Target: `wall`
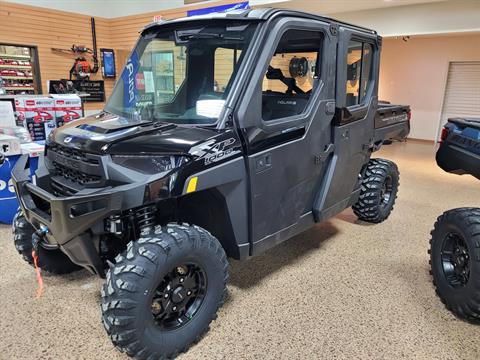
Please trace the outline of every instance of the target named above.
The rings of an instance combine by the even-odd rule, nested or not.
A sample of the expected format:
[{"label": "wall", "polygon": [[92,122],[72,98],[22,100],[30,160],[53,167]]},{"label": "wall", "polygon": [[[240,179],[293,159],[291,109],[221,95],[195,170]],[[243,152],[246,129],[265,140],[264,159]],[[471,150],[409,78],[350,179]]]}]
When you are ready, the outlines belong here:
[{"label": "wall", "polygon": [[[51,47],[68,49],[74,44],[92,47],[90,16],[12,3],[0,0],[0,42],[39,46],[38,47],[43,92],[48,92],[47,80],[67,78],[75,57],[68,54],[61,54],[51,51]],[[97,48],[114,48],[116,55],[117,76],[119,74],[143,27],[152,22],[155,15],[161,15],[168,19],[186,16],[186,10],[205,7],[204,3],[186,7],[152,12],[140,15],[135,15],[110,19],[95,17],[97,37]],[[116,80],[111,79],[104,79],[105,83],[106,97],[110,95]],[[104,103],[86,103],[86,111],[103,109]],[[210,6],[225,4],[235,2],[234,0],[215,1]],[[97,74],[92,76],[92,80],[102,80],[101,69]]]},{"label": "wall", "polygon": [[382,36],[413,35],[427,35],[445,33],[455,33],[480,31],[480,0],[451,0],[441,2],[403,6],[397,6],[390,8],[385,8],[351,12],[345,12],[334,14],[328,14],[333,18],[374,29]]},{"label": "wall", "polygon": [[[19,5],[11,3],[0,2],[0,42],[5,42],[26,45],[37,45],[38,49],[43,92],[48,92],[47,80],[68,78],[70,68],[73,64],[75,57],[68,54],[60,54],[52,51],[51,47],[68,49],[74,44],[92,47],[90,17],[71,13],[47,10],[42,8]],[[110,47],[111,43],[110,36],[110,27],[107,19],[96,18],[97,48]],[[111,91],[115,80],[105,79],[105,85],[107,96]],[[103,103],[86,103],[86,110],[103,108]],[[91,79],[102,79],[101,71]]]},{"label": "wall", "polygon": [[25,5],[38,6],[63,11],[73,12],[97,17],[112,18],[122,16],[129,14],[139,14],[151,11],[155,9],[159,11],[168,8],[177,8],[184,5],[184,0],[163,0],[159,1],[147,0],[64,0],[57,1],[51,0],[7,0],[7,1]]},{"label": "wall", "polygon": [[410,138],[434,140],[440,119],[449,61],[480,61],[480,34],[469,35],[418,37],[412,37],[408,42],[393,38],[384,39],[382,53],[380,77],[380,86],[379,99],[388,100],[394,103],[410,104],[412,108],[412,128]]}]

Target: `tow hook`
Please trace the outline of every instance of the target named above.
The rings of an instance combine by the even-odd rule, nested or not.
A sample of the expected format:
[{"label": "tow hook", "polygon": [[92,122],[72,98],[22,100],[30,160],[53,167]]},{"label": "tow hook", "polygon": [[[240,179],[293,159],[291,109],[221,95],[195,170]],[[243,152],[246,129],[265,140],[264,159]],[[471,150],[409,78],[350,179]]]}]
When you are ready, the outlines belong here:
[{"label": "tow hook", "polygon": [[32,234],[32,243],[33,251],[37,251],[39,244],[43,239],[45,236],[49,231],[49,229],[44,225],[40,225],[40,228]]},{"label": "tow hook", "polygon": [[39,299],[42,295],[44,290],[43,280],[40,267],[38,265],[38,246],[45,236],[49,231],[47,227],[43,225],[40,225],[40,229],[34,232],[32,236],[32,255],[38,286],[36,296]]}]

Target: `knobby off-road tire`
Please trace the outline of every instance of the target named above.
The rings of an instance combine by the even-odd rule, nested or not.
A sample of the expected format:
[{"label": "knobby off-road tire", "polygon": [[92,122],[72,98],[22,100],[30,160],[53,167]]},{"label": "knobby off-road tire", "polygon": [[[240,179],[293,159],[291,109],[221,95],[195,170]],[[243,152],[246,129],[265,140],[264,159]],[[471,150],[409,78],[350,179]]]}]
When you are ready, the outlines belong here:
[{"label": "knobby off-road tire", "polygon": [[356,204],[352,207],[355,214],[362,221],[373,223],[380,223],[387,219],[393,209],[397,196],[399,184],[399,172],[396,164],[390,161],[382,159],[371,159],[368,164],[365,173],[361,186],[361,190],[359,198]]},{"label": "knobby off-road tire", "polygon": [[[163,227],[159,226],[143,232],[140,239],[129,243],[126,250],[116,258],[116,263],[107,273],[106,282],[102,289],[102,318],[104,326],[114,345],[121,351],[138,359],[155,359],[174,358],[179,352],[184,352],[208,330],[210,322],[216,318],[217,311],[223,304],[227,290],[228,266],[226,255],[218,240],[207,231],[197,226],[170,224]],[[178,307],[178,313],[174,312],[174,306]]]},{"label": "knobby off-road tire", "polygon": [[480,323],[480,208],[460,208],[447,211],[438,218],[431,233],[430,248],[428,252],[430,256],[431,273],[437,294],[446,307],[458,317],[474,323]]},{"label": "knobby off-road tire", "polygon": [[[34,266],[32,254],[32,236],[35,230],[26,220],[21,210],[19,210],[16,214],[13,221],[12,228],[15,248],[27,263]],[[52,250],[48,250],[39,245],[37,252],[38,252],[38,266],[45,271],[54,274],[66,274],[81,269],[81,267],[75,264],[59,249]]]}]

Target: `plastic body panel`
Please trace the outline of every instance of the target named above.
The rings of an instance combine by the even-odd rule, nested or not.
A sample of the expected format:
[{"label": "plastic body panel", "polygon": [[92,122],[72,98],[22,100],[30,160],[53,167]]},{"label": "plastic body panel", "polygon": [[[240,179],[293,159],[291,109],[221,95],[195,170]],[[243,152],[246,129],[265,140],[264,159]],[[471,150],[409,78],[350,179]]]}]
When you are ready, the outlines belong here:
[{"label": "plastic body panel", "polygon": [[480,119],[460,119],[450,119],[445,127],[448,134],[441,144],[436,154],[437,165],[445,171],[461,175],[468,174],[480,179]]}]

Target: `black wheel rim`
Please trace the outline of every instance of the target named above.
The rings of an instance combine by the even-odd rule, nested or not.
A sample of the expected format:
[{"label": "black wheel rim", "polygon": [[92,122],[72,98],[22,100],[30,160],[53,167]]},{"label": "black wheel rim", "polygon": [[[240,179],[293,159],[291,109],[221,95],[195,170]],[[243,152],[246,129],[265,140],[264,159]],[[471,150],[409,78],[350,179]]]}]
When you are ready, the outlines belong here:
[{"label": "black wheel rim", "polygon": [[391,176],[387,176],[382,186],[381,193],[381,206],[385,207],[389,204],[391,199],[392,199],[393,188],[394,188],[393,184],[393,180]]},{"label": "black wheel rim", "polygon": [[183,326],[193,319],[200,308],[206,295],[207,285],[207,280],[206,275],[202,268],[198,265],[193,263],[178,265],[165,276],[157,287],[151,303],[151,310],[156,326],[163,330],[169,330],[176,329]]},{"label": "black wheel rim", "polygon": [[441,258],[443,271],[447,281],[454,288],[464,287],[468,283],[470,272],[469,260],[470,256],[468,249],[464,240],[460,235],[453,233],[449,233],[445,238],[442,245]]}]

